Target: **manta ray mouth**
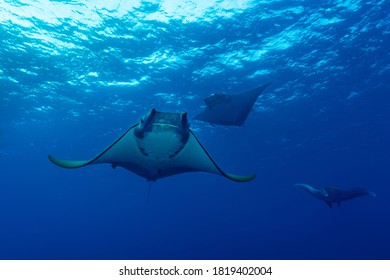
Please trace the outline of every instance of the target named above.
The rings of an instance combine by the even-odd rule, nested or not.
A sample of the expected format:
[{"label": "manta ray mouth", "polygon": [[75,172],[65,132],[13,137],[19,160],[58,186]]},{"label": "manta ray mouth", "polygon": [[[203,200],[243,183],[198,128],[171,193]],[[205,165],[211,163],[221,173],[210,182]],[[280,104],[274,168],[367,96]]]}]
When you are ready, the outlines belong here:
[{"label": "manta ray mouth", "polygon": [[144,116],[141,121],[135,129],[134,133],[139,151],[145,156],[157,160],[168,160],[175,157],[181,151],[188,140],[189,136],[189,125],[186,113],[179,113],[159,112],[154,109],[152,109],[149,113]]}]

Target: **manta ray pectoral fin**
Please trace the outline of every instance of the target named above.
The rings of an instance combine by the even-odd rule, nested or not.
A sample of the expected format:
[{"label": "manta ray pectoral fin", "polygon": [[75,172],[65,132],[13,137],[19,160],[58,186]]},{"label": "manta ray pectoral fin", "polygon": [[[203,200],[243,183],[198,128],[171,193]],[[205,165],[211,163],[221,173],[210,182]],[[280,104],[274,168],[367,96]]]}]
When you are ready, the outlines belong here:
[{"label": "manta ray pectoral fin", "polygon": [[294,185],[300,187],[314,196],[318,197],[320,193],[320,191],[314,188],[309,185],[301,183],[297,183]]},{"label": "manta ray pectoral fin", "polygon": [[[121,151],[116,151],[119,149],[113,149],[120,140],[128,138],[129,132],[136,126],[132,126],[118,139],[112,144],[102,152],[93,158],[88,160],[62,160],[54,157],[50,155],[48,155],[48,159],[53,163],[58,166],[65,168],[78,168],[97,163],[112,163],[112,167],[115,169],[118,166],[113,159],[113,158],[118,157],[120,158],[120,155],[116,155],[121,153]],[[113,153],[109,153],[111,149],[115,151]]]},{"label": "manta ray pectoral fin", "polygon": [[297,186],[307,189],[311,189],[313,188],[309,185],[301,183],[297,183],[293,185]]},{"label": "manta ray pectoral fin", "polygon": [[224,176],[229,179],[238,182],[247,182],[253,180],[256,176],[256,174],[246,175],[238,175],[226,173],[223,173]]},{"label": "manta ray pectoral fin", "polygon": [[87,165],[91,163],[92,160],[76,161],[78,160],[61,160],[54,157],[50,155],[48,155],[48,159],[53,163],[58,166],[65,168],[79,168]]},{"label": "manta ray pectoral fin", "polygon": [[374,192],[370,191],[368,191],[369,196],[374,197],[376,197],[376,194]]},{"label": "manta ray pectoral fin", "polygon": [[253,180],[256,176],[256,174],[244,175],[238,175],[224,172],[217,164],[209,154],[191,130],[190,132],[190,136],[186,145],[181,153],[177,155],[175,161],[177,167],[182,168],[185,166],[190,170],[195,171],[202,171],[217,174],[236,182],[247,182]]}]

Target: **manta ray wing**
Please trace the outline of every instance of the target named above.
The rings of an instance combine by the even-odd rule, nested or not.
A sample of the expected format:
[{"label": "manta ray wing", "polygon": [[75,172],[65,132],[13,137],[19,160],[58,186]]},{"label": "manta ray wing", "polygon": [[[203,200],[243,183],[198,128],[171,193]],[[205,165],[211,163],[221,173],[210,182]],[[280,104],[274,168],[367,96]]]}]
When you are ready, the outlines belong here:
[{"label": "manta ray wing", "polygon": [[239,182],[246,182],[251,180],[255,178],[256,174],[246,175],[236,175],[224,172],[216,163],[209,154],[191,130],[190,135],[187,145],[183,149],[181,153],[172,161],[173,169],[177,171],[178,170],[184,170],[181,172],[196,171],[203,171],[216,174],[221,175],[231,180]]},{"label": "manta ray wing", "polygon": [[267,88],[269,84],[264,85],[256,88],[239,94],[234,94],[230,95],[226,94],[215,94],[210,96],[205,99],[206,108],[193,119],[204,121],[213,124],[225,125],[234,126],[242,126],[255,103],[259,95]]},{"label": "manta ray wing", "polygon": [[348,189],[340,190],[339,199],[341,201],[349,200],[357,197],[364,196],[370,196],[374,197],[376,196],[375,193],[374,193],[363,188],[350,188],[352,189]]},{"label": "manta ray wing", "polygon": [[92,159],[88,160],[64,160],[58,159],[50,155],[48,157],[51,162],[61,167],[66,168],[78,168],[83,167],[87,165],[99,163],[110,163],[115,165],[119,162],[125,162],[126,157],[130,154],[133,158],[136,151],[132,150],[133,145],[130,145],[130,149],[126,149],[124,146],[126,142],[128,144],[132,142],[131,132],[136,125],[129,129],[120,137],[113,143],[108,147]]}]

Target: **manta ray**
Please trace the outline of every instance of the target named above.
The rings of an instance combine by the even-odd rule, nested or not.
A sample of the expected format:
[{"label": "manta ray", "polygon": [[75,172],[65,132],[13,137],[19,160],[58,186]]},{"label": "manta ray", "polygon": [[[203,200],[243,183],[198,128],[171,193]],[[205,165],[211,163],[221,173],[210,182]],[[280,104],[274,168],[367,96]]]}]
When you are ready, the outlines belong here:
[{"label": "manta ray", "polygon": [[150,112],[143,117],[140,122],[131,127],[120,137],[100,153],[91,159],[87,160],[64,160],[58,159],[50,155],[48,157],[51,162],[63,168],[78,168],[94,164],[106,163],[111,164],[113,168],[120,167],[124,168],[134,173],[151,181],[185,172],[202,171],[223,176],[231,180],[239,182],[247,182],[255,178],[255,174],[241,176],[224,172],[215,162],[194,134],[190,129],[186,112],[180,113],[164,112],[160,112],[153,108]]},{"label": "manta ray", "polygon": [[220,125],[235,126],[242,126],[255,103],[259,95],[268,87],[270,83],[264,85],[242,93],[236,94],[224,94],[220,93],[214,94],[204,99],[206,107],[203,111],[194,117],[194,119],[199,120],[210,123],[212,125],[216,124]]},{"label": "manta ray", "polygon": [[363,188],[341,189],[334,187],[326,187],[322,189],[316,189],[306,184],[299,183],[294,186],[298,186],[309,192],[313,196],[322,200],[332,209],[332,203],[337,203],[340,207],[341,201],[349,200],[361,196],[369,196],[376,197],[376,194]]}]

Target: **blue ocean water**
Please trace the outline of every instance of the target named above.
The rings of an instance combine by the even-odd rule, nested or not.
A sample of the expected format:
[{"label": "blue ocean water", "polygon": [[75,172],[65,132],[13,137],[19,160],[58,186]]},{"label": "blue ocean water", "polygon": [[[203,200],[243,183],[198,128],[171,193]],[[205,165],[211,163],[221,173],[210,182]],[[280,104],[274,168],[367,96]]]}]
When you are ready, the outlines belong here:
[{"label": "blue ocean water", "polygon": [[[0,259],[390,259],[390,190],[389,186],[390,148],[390,1],[333,0],[267,1],[245,0],[122,1],[84,0],[77,1],[21,0],[3,0],[0,4],[0,142],[1,171],[0,196]],[[52,154],[62,158],[91,158],[114,141],[153,107],[161,111],[188,112],[193,131],[218,164],[227,172],[243,174],[257,172],[256,180],[242,184],[208,173],[184,173],[151,183],[123,169],[100,165],[71,170],[59,168],[48,161],[47,155]],[[259,98],[243,127],[214,126],[191,119],[204,108],[203,99],[216,92],[238,93],[269,82],[273,83]],[[341,188],[364,187],[376,193],[377,198],[363,197],[341,203],[332,208],[296,187],[294,183],[304,183],[320,188],[333,185]]]}]

